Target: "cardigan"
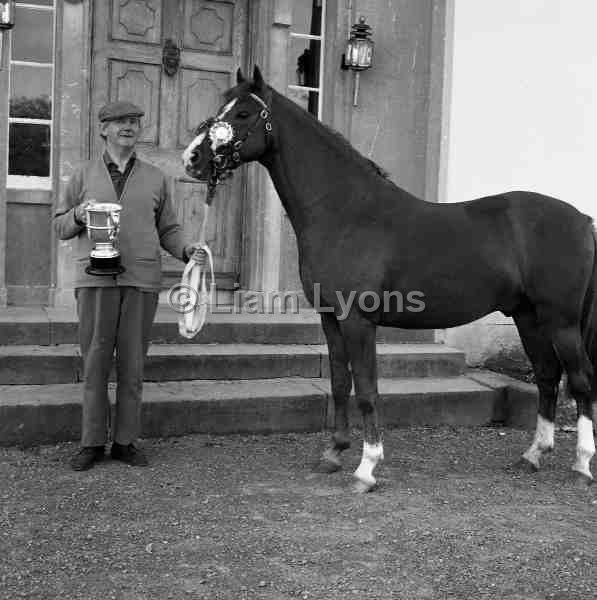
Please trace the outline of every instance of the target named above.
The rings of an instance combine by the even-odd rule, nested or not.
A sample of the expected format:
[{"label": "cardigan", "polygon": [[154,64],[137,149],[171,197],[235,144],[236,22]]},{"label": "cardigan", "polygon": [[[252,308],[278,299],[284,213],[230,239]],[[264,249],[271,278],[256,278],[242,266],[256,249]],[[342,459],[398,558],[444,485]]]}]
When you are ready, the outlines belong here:
[{"label": "cardigan", "polygon": [[[161,170],[137,157],[118,200],[105,160],[101,157],[90,161],[73,173],[55,211],[54,224],[58,238],[62,240],[72,240],[71,246],[75,265],[72,287],[97,287],[130,286],[155,291],[160,290],[162,277],[160,248],[163,248],[175,257],[186,262],[188,258],[184,252],[185,240],[182,227],[177,221],[166,177]],[[75,206],[92,199],[98,202],[113,202],[121,204],[120,227],[116,245],[121,255],[121,264],[126,270],[118,276],[103,276],[89,275],[85,271],[93,245],[87,234],[86,226],[75,220]]]}]

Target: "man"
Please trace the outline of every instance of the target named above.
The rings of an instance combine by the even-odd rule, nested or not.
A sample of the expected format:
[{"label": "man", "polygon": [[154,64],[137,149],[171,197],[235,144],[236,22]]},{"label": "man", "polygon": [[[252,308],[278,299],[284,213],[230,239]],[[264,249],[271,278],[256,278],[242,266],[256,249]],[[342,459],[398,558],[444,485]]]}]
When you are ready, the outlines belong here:
[{"label": "man", "polygon": [[[84,365],[84,383],[81,448],[71,460],[73,470],[87,470],[104,456],[110,410],[107,389],[109,375],[115,350],[117,373],[116,414],[112,429],[111,457],[134,466],[145,466],[148,460],[135,442],[139,436],[144,362],[150,340],[150,332],[157,308],[161,277],[160,246],[179,259],[188,261],[190,255],[204,263],[204,257],[197,244],[185,244],[182,228],[176,219],[165,175],[156,167],[139,159],[134,150],[140,135],[143,110],[130,102],[120,101],[107,104],[99,111],[100,133],[105,143],[103,155],[87,163],[73,174],[55,213],[55,226],[58,237],[63,240],[71,240],[75,263],[75,279],[74,284],[79,324],[79,337]],[[122,205],[118,243],[124,273],[117,276],[96,276],[85,273],[92,244],[86,233],[86,207],[93,202],[116,202]]]}]

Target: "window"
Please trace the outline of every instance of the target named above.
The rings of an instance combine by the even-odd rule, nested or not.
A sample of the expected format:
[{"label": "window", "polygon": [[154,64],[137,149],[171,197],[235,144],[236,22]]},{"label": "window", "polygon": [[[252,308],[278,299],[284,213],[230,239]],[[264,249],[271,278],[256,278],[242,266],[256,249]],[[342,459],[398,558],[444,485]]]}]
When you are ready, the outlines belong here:
[{"label": "window", "polygon": [[321,119],[322,103],[322,91],[323,73],[325,6],[326,0],[295,0],[292,4],[293,8],[292,29],[290,33],[291,42],[288,79],[289,83],[288,96],[315,116]]},{"label": "window", "polygon": [[54,67],[54,41],[55,19],[54,0],[30,0],[16,3],[15,26],[11,33],[9,105],[8,166],[7,187],[29,189],[51,189],[52,141],[53,128],[52,122]]}]

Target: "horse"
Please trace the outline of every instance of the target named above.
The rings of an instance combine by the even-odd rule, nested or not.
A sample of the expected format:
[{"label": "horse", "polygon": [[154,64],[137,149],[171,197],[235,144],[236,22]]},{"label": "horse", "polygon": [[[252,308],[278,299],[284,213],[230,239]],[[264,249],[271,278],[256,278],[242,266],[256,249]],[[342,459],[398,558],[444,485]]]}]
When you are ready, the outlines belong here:
[{"label": "horse", "polygon": [[[529,191],[513,191],[457,203],[432,203],[419,199],[393,183],[378,165],[358,152],[342,135],[330,128],[266,83],[257,65],[250,80],[238,69],[236,85],[224,93],[224,104],[217,114],[196,127],[195,137],[181,155],[188,176],[207,179],[213,196],[214,185],[241,164],[257,160],[268,171],[297,237],[300,277],[307,300],[327,309],[319,311],[329,353],[335,420],[329,445],[324,448],[318,467],[328,473],[342,468],[341,453],[350,446],[348,402],[352,387],[362,416],[363,456],[354,474],[356,491],[367,492],[377,486],[374,470],[385,454],[377,410],[376,326],[387,326],[411,329],[450,328],[468,323],[497,310],[513,319],[534,372],[539,394],[536,428],[531,445],[516,464],[527,472],[538,470],[542,455],[554,448],[554,424],[558,391],[563,372],[567,375],[568,388],[577,405],[577,446],[572,478],[584,487],[593,481],[589,464],[595,452],[592,408],[597,382],[594,367],[597,356],[595,309],[597,302],[597,238],[592,219],[564,201]],[[407,293],[418,302],[404,303],[374,302],[395,292]],[[360,298],[346,309],[346,298]]]}]

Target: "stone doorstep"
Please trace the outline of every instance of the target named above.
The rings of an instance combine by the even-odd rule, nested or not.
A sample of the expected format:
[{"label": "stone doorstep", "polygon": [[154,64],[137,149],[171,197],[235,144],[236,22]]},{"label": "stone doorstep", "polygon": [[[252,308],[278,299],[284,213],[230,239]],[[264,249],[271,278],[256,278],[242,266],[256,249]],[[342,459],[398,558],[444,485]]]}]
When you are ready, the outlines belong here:
[{"label": "stone doorstep", "polygon": [[[320,344],[325,342],[319,316],[312,310],[302,310],[297,313],[272,313],[258,314],[231,312],[209,313],[205,325],[195,338],[188,340],[178,334],[177,314],[167,307],[159,307],[152,331],[152,340],[157,343],[227,343]],[[78,323],[75,311],[70,309],[11,307],[0,309],[0,345],[53,345],[78,343]],[[433,343],[435,339],[434,330],[406,330],[379,326],[377,336],[378,342],[399,343]]]},{"label": "stone doorstep", "polygon": [[[145,380],[150,381],[162,381],[208,379],[249,379],[295,377],[329,377],[329,362],[326,345],[218,344],[198,344],[194,345],[154,344],[150,348],[145,367]],[[33,385],[67,383],[75,383],[82,380],[82,365],[79,348],[75,345],[53,346],[0,346],[0,385]],[[378,372],[380,377],[430,377],[457,376],[465,370],[464,354],[460,351],[440,344],[379,344],[378,349]]]},{"label": "stone doorstep", "polygon": [[[143,437],[160,437],[199,433],[224,434],[242,432],[257,433],[322,431],[333,424],[333,406],[329,381],[316,378],[286,378],[282,379],[231,381],[199,381],[146,383],[144,387],[143,420]],[[507,400],[507,380],[486,385],[467,376],[445,378],[405,379],[379,379],[379,399],[380,418],[385,427],[449,425],[456,426],[478,426],[487,425],[504,416],[504,404]],[[78,439],[80,435],[80,402],[82,391],[81,383],[38,386],[0,386],[0,445],[31,445]],[[350,415],[353,425],[360,425],[360,415],[353,402]],[[111,384],[111,400],[114,401],[114,386]]]}]

